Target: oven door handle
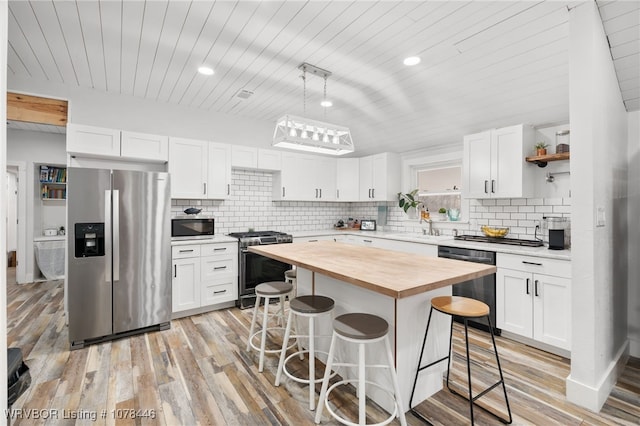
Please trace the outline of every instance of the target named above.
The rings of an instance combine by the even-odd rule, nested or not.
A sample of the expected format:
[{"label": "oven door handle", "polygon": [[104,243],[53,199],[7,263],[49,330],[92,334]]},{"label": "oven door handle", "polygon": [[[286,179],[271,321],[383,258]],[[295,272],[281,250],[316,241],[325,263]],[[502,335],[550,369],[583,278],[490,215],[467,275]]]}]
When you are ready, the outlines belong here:
[{"label": "oven door handle", "polygon": [[452,259],[456,260],[467,261],[477,263],[488,264],[492,264],[491,260],[489,258],[483,257],[477,257],[460,255],[450,254],[450,253],[445,256],[441,256],[444,258]]}]

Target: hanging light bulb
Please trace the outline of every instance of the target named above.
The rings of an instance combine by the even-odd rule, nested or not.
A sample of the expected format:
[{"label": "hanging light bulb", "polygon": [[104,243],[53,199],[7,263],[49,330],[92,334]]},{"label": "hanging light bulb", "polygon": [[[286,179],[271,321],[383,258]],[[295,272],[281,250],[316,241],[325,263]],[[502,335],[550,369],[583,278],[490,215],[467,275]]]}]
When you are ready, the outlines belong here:
[{"label": "hanging light bulb", "polygon": [[335,133],[333,137],[332,142],[337,145],[338,143],[339,145],[339,137],[337,133]]},{"label": "hanging light bulb", "polygon": [[303,139],[307,139],[309,138],[308,133],[306,129],[307,128],[304,128],[301,133],[301,136],[299,136]]},{"label": "hanging light bulb", "polygon": [[295,127],[293,122],[290,122],[288,123],[290,128],[289,132],[289,136],[294,137],[298,136],[297,135],[297,131],[296,133]]},{"label": "hanging light bulb", "polygon": [[325,143],[329,143],[328,129],[324,134],[322,140]]},{"label": "hanging light bulb", "polygon": [[312,135],[312,140],[317,141],[319,141],[318,127],[314,127],[314,131]]}]

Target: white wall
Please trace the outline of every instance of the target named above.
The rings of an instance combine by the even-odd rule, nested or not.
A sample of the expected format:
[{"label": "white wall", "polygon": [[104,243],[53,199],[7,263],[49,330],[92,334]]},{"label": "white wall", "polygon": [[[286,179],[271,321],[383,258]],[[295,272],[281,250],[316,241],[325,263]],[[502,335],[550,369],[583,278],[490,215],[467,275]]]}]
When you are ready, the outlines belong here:
[{"label": "white wall", "polygon": [[17,249],[17,233],[18,229],[17,222],[18,206],[17,202],[18,178],[18,173],[17,168],[7,172],[7,201],[6,205],[7,211],[7,223],[6,238],[7,244],[6,248],[7,252],[16,251]]},{"label": "white wall", "polygon": [[62,134],[47,133],[10,129],[7,132],[7,157],[9,161],[17,162],[21,161],[26,163],[26,192],[24,196],[27,201],[26,233],[25,237],[26,269],[25,281],[30,282],[39,277],[39,271],[36,265],[33,244],[33,237],[42,235],[42,229],[46,227],[57,227],[64,225],[66,206],[64,202],[51,202],[43,207],[39,198],[39,194],[37,190],[39,183],[36,179],[35,164],[52,164],[65,165],[67,161],[66,156],[66,135]]},{"label": "white wall", "polygon": [[109,94],[100,91],[76,87],[68,87],[52,82],[40,82],[33,79],[23,80],[11,75],[9,82],[9,90],[18,92],[68,100],[69,104],[68,118],[69,122],[138,132],[207,140],[224,143],[237,144],[270,148],[272,135],[275,127],[275,122],[242,118],[234,116],[164,103],[124,96]]},{"label": "white wall", "polygon": [[[2,1],[0,4],[0,172],[0,205],[6,205],[6,174],[5,176],[7,154],[6,151],[6,96],[7,88],[6,84],[7,74],[7,50],[8,38],[7,34],[8,24],[8,2]],[[6,265],[6,242],[4,238],[0,238],[0,279],[0,349],[0,369],[3,379],[2,383],[7,383],[7,361],[5,348],[7,347],[6,328],[7,330],[6,309]],[[0,406],[4,411],[7,407],[7,388],[4,386],[0,386]],[[6,231],[5,209],[0,209],[0,235],[4,235]],[[0,416],[0,424],[6,424],[6,416]]]},{"label": "white wall", "polygon": [[628,154],[629,161],[628,174],[629,187],[628,212],[629,251],[628,256],[628,280],[629,284],[628,295],[628,320],[630,347],[630,355],[640,358],[640,110],[628,114],[629,149]]},{"label": "white wall", "polygon": [[[620,364],[624,362],[627,345],[627,207],[627,117],[596,3],[581,3],[570,11],[570,95],[572,210],[572,352],[571,373],[567,381],[567,396],[570,401],[598,412],[616,381]],[[596,207],[604,209],[606,226],[596,227]]]}]

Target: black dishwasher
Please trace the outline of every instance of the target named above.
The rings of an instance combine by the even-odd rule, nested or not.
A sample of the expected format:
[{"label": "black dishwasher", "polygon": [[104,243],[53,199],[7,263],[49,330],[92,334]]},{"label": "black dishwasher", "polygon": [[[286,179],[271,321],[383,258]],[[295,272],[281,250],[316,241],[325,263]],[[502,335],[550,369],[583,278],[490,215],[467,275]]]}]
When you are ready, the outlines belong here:
[{"label": "black dishwasher", "polygon": [[[491,322],[493,326],[495,335],[501,335],[501,330],[496,327],[496,278],[495,273],[478,278],[453,285],[452,292],[453,296],[460,296],[472,298],[484,302],[489,306]],[[445,246],[438,246],[438,257],[472,262],[491,265],[496,265],[496,252]],[[489,332],[489,324],[485,317],[467,321],[470,326]],[[454,317],[457,322],[464,322],[458,317]]]}]

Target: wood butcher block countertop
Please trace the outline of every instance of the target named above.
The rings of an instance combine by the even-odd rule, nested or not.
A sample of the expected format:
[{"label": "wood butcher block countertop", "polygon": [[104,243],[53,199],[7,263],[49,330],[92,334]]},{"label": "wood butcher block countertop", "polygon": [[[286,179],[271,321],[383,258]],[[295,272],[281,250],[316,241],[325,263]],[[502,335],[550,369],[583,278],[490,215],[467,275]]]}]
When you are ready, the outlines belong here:
[{"label": "wood butcher block countertop", "polygon": [[331,241],[319,241],[255,246],[249,247],[249,251],[315,272],[395,298],[403,298],[495,273],[495,266],[400,252],[370,247],[365,247]]}]

